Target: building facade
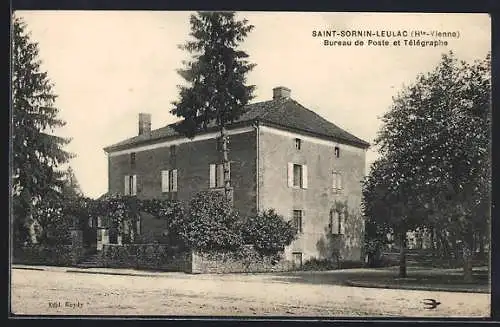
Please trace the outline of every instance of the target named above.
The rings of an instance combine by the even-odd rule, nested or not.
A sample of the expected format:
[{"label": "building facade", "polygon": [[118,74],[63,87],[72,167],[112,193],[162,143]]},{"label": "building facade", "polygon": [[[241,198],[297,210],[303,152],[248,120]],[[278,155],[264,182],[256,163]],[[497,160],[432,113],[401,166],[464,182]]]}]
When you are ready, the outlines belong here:
[{"label": "building facade", "polygon": [[[288,259],[300,262],[313,258],[324,259],[336,256],[342,260],[358,261],[362,259],[362,250],[364,223],[361,213],[361,182],[365,173],[365,156],[368,144],[331,123],[291,99],[290,90],[284,87],[278,87],[273,90],[273,99],[249,105],[242,117],[227,128],[230,139],[229,149],[231,185],[233,194],[233,204],[242,216],[273,208],[287,219],[292,220],[298,231],[298,238],[286,249],[285,254]],[[187,201],[197,192],[205,190],[223,190],[222,154],[218,140],[219,133],[215,127],[190,139],[176,133],[173,124],[151,131],[151,117],[146,114],[139,114],[139,135],[106,148],[108,159],[109,192],[134,195],[140,198],[166,198]]]}]

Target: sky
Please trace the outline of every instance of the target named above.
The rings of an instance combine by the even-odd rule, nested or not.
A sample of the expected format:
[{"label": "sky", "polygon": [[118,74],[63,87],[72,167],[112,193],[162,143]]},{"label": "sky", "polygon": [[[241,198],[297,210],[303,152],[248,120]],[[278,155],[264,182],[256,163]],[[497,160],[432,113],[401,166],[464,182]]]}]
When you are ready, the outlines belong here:
[{"label": "sky", "polygon": [[[258,65],[248,75],[248,83],[256,86],[254,102],[272,99],[272,87],[285,86],[291,89],[291,97],[306,107],[358,137],[372,143],[381,127],[380,117],[390,109],[393,97],[406,85],[412,83],[418,75],[432,70],[438,63],[442,54],[451,50],[460,60],[471,61],[484,58],[491,49],[491,23],[488,14],[333,13],[288,12],[239,12],[237,17],[247,19],[255,27],[241,46],[249,55],[250,61]],[[178,120],[169,113],[172,108],[171,102],[178,99],[178,85],[184,82],[176,71],[189,56],[177,47],[188,39],[190,30],[189,17],[193,12],[129,11],[21,11],[16,14],[24,19],[31,33],[32,40],[38,42],[42,66],[53,83],[61,118],[68,124],[56,133],[73,139],[66,149],[77,155],[70,163],[85,195],[96,198],[108,190],[107,156],[102,148],[136,135],[138,131],[138,113],[152,113],[152,129],[159,128]],[[342,31],[363,30],[388,34],[407,31],[407,37],[313,37],[313,31]],[[427,47],[404,45],[404,39],[447,41],[446,45]],[[373,147],[367,151],[367,168],[379,156]],[[324,46],[324,41],[352,41],[351,46]],[[455,37],[429,35],[432,31],[456,33]],[[368,45],[368,40],[390,42],[389,46]],[[411,31],[426,31],[428,36],[412,37]],[[355,40],[363,40],[364,46],[354,46]],[[400,46],[392,45],[399,39]]]}]

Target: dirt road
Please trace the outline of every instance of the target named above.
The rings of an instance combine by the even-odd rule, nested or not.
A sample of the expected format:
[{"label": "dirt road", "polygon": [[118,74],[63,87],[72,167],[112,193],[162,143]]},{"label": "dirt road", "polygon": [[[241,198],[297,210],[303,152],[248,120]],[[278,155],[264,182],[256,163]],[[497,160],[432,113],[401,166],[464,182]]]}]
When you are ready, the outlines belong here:
[{"label": "dirt road", "polygon": [[[17,314],[84,315],[152,315],[285,316],[402,316],[421,317],[425,316],[444,317],[480,317],[489,316],[490,308],[490,294],[421,291],[363,288],[323,284],[309,284],[280,280],[269,274],[239,275],[188,275],[181,273],[171,273],[154,276],[116,276],[97,274],[72,273],[61,271],[37,271],[12,269],[11,306],[12,312]],[[421,300],[431,297],[443,303],[434,310],[425,310]]]}]

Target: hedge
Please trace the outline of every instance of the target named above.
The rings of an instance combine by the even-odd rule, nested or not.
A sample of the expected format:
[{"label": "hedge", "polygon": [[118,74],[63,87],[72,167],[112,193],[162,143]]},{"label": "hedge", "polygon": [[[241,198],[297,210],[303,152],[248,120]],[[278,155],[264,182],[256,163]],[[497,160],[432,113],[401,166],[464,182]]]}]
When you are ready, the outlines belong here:
[{"label": "hedge", "polygon": [[116,268],[147,268],[163,270],[173,270],[177,271],[184,270],[188,262],[188,252],[175,247],[170,247],[163,244],[131,244],[117,245],[109,244],[104,246],[100,258],[100,262],[102,266]]},{"label": "hedge", "polygon": [[72,265],[73,253],[73,247],[70,245],[45,246],[39,245],[32,245],[14,249],[13,263],[18,264],[31,264],[46,265],[67,266]]}]

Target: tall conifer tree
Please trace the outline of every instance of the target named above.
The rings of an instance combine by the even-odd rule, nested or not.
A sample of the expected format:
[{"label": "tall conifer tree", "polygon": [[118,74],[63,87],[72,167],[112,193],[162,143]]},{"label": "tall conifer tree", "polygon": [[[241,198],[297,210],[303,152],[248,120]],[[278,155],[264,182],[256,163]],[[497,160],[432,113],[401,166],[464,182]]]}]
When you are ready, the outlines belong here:
[{"label": "tall conifer tree", "polygon": [[254,85],[246,85],[246,74],[253,69],[255,65],[247,62],[248,54],[238,47],[252,30],[255,26],[249,25],[247,19],[237,20],[234,12],[198,12],[190,17],[191,33],[192,39],[179,47],[191,54],[191,60],[182,62],[186,66],[178,71],[188,85],[179,86],[180,92],[180,99],[173,103],[174,107],[170,113],[185,119],[178,125],[178,131],[191,138],[200,132],[208,130],[212,126],[218,127],[220,134],[220,143],[223,156],[224,178],[224,185],[226,197],[230,197],[231,191],[229,168],[229,140],[226,130],[226,126],[240,117],[244,110],[245,105],[253,98]]},{"label": "tall conifer tree", "polygon": [[54,135],[55,129],[64,126],[65,122],[58,118],[59,109],[55,107],[56,96],[53,92],[53,86],[48,77],[47,72],[42,72],[38,44],[32,41],[25,22],[21,18],[14,16],[12,27],[12,168],[12,180],[14,229],[17,241],[22,242],[28,239],[29,233],[28,229],[34,206],[42,201],[56,199],[61,195],[64,173],[57,168],[68,161],[72,156],[62,148],[71,140]]}]

